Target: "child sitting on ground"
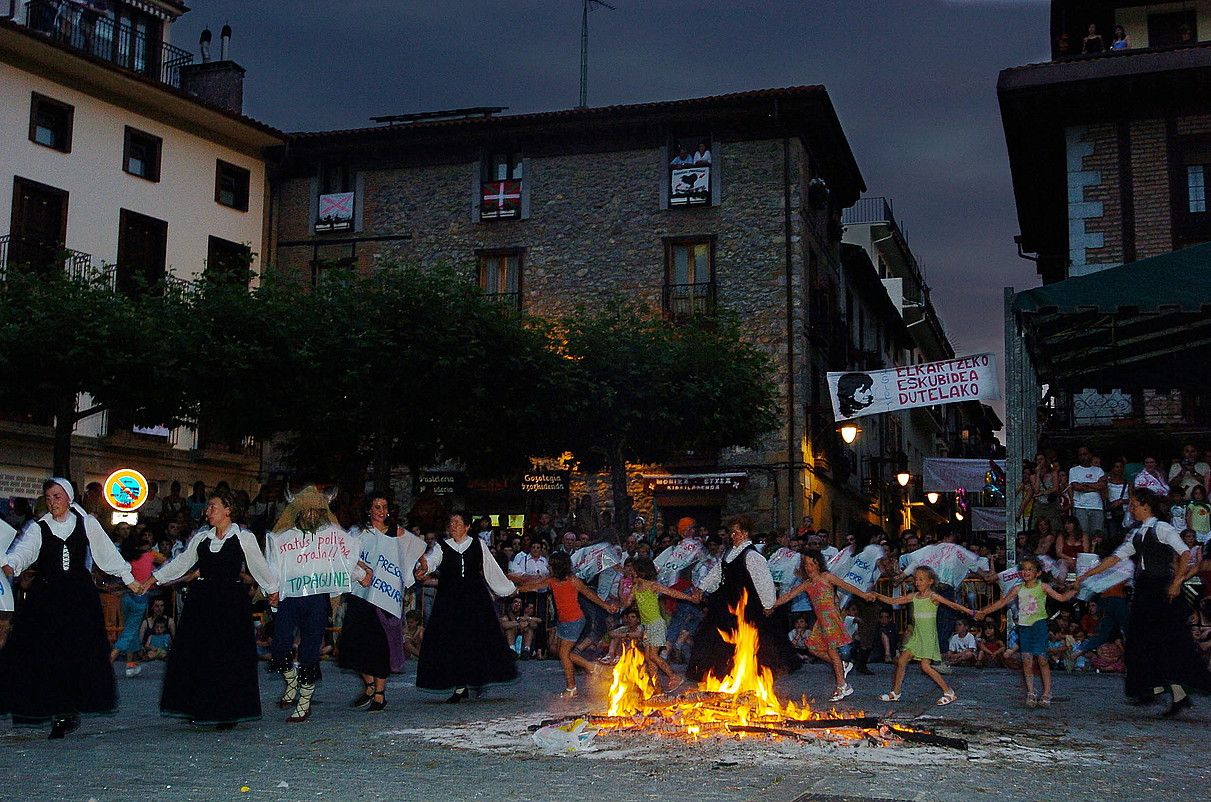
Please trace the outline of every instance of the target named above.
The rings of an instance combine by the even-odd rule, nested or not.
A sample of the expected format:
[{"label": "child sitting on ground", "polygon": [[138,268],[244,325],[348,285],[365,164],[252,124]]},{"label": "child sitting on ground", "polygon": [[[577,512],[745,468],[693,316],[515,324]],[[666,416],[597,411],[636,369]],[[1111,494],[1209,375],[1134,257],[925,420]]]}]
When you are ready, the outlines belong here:
[{"label": "child sitting on ground", "polygon": [[616,663],[624,645],[630,643],[638,647],[644,638],[645,631],[643,626],[640,622],[640,613],[634,609],[627,609],[622,616],[622,625],[608,632],[609,644],[609,650],[607,655],[600,658],[599,662],[609,665]]},{"label": "child sitting on ground", "polygon": [[413,610],[405,613],[404,620],[404,645],[406,658],[419,659],[424,632],[419,613]]},{"label": "child sitting on ground", "polygon": [[165,660],[171,647],[172,636],[168,633],[168,622],[166,618],[160,617],[155,620],[150,631],[146,634],[143,646],[143,661]]},{"label": "child sitting on ground", "polygon": [[893,663],[899,647],[899,636],[891,610],[884,609],[879,612],[878,637],[876,644],[876,653],[872,657],[877,661]]},{"label": "child sitting on ground", "polygon": [[1125,673],[1124,650],[1121,639],[1116,640],[1105,643],[1098,647],[1094,653],[1088,657],[1089,663],[1096,671],[1104,673]]},{"label": "child sitting on ground", "polygon": [[810,630],[807,625],[807,618],[803,615],[796,615],[793,621],[793,627],[788,633],[788,638],[791,644],[798,656],[801,662],[807,662],[810,656],[808,645],[808,639],[810,635]]},{"label": "child sitting on ground", "polygon": [[975,666],[980,667],[994,667],[998,665],[1006,648],[1005,643],[999,638],[997,622],[987,619],[983,624],[976,655]]},{"label": "child sitting on ground", "polygon": [[974,634],[970,632],[968,622],[964,619],[960,619],[955,622],[954,633],[949,639],[947,652],[943,657],[943,661],[948,665],[970,666],[975,664],[976,660],[977,644]]}]

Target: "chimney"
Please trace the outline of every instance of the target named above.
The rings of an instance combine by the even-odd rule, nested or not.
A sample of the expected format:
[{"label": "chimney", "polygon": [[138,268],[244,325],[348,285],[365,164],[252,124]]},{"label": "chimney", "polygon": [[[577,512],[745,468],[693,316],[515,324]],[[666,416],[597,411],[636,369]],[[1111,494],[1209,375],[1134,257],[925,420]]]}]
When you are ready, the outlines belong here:
[{"label": "chimney", "polygon": [[197,97],[201,102],[237,114],[243,114],[243,81],[246,70],[229,59],[230,25],[224,25],[221,34],[220,61],[210,61],[210,50],[211,34],[208,28],[202,33],[200,42],[202,55],[202,62],[183,66],[180,70],[181,89]]}]

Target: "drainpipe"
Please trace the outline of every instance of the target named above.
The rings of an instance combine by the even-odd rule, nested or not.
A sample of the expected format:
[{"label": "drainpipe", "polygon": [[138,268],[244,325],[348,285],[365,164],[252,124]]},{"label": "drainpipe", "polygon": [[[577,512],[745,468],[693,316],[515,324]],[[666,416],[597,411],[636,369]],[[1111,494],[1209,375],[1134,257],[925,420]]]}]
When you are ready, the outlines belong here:
[{"label": "drainpipe", "polygon": [[801,455],[798,449],[795,421],[796,407],[795,378],[795,365],[793,259],[791,204],[791,163],[789,137],[783,138],[784,161],[784,227],[787,361],[787,435],[788,461],[787,478],[788,484],[786,501],[789,526],[794,526],[796,521],[796,495],[795,480],[797,468],[801,461]]}]

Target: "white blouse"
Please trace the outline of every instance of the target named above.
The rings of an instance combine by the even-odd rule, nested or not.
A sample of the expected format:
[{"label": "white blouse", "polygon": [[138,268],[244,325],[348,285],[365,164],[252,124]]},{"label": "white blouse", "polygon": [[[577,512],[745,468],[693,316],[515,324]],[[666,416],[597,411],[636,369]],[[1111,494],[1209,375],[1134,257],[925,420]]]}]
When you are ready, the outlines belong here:
[{"label": "white blouse", "polygon": [[[1153,529],[1160,543],[1167,545],[1180,555],[1184,555],[1190,550],[1182,540],[1176,527],[1152,517],[1141,524],[1141,531],[1145,532],[1149,528]],[[1133,536],[1128,536],[1112,555],[1123,561],[1128,560],[1136,554]],[[1143,556],[1141,554],[1140,569],[1144,568]]]},{"label": "white blouse", "polygon": [[[93,562],[104,573],[120,578],[126,585],[134,584],[134,579],[130,564],[123,559],[119,551],[95,517],[89,515],[84,518],[84,528]],[[23,536],[15,542],[7,556],[0,554],[0,566],[6,563],[12,567],[14,575],[20,574],[36,561],[42,545],[42,527],[35,525],[27,528]],[[79,513],[72,510],[64,521],[58,521],[48,512],[38,521],[47,523],[53,537],[66,541],[74,531]],[[64,565],[65,570],[70,566]]]},{"label": "white blouse", "polygon": [[191,538],[182,552],[152,573],[158,583],[165,584],[178,580],[191,570],[197,562],[199,548],[206,541],[210,552],[216,553],[222,549],[228,537],[236,537],[243,552],[246,565],[250,574],[267,595],[278,592],[278,582],[269,567],[258,545],[254,534],[241,528],[236,523],[231,523],[221,539],[214,527],[208,527],[198,531]]},{"label": "white blouse", "polygon": [[[776,587],[766,559],[756,550],[751,550],[746,556],[745,565],[752,579],[754,587],[764,609],[771,609],[777,597]],[[752,542],[746,541],[731,548],[723,560],[717,561],[698,586],[705,592],[710,593],[716,591],[722,583],[722,573],[724,564],[731,564]]]},{"label": "white blouse", "polygon": [[[513,582],[508,579],[490,552],[487,545],[477,537],[467,537],[460,543],[456,542],[451,538],[446,538],[445,543],[458,553],[464,554],[468,548],[477,545],[482,551],[483,573],[485,581],[492,592],[499,597],[507,597],[516,593],[517,589]],[[438,569],[442,561],[442,551],[440,545],[435,543],[425,555],[426,564],[430,573]]]}]

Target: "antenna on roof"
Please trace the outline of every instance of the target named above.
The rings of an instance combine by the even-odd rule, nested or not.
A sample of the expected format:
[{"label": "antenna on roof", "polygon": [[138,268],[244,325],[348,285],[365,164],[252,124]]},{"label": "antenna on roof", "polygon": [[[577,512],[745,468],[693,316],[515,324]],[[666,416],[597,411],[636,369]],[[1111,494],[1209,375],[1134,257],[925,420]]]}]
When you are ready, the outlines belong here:
[{"label": "antenna on roof", "polygon": [[610,10],[617,10],[614,6],[604,0],[583,0],[580,63],[580,83],[579,108],[587,108],[588,58],[588,15],[591,7],[600,6]]}]

